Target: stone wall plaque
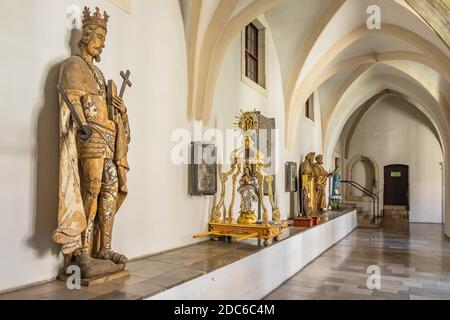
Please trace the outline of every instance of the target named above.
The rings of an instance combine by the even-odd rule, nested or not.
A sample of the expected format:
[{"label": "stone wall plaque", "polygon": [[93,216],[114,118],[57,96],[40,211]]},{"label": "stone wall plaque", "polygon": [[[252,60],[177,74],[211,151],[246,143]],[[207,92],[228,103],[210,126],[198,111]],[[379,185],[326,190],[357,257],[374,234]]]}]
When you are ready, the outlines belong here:
[{"label": "stone wall plaque", "polygon": [[297,163],[295,162],[287,162],[285,166],[285,191],[288,192],[297,192],[298,190],[298,186],[297,167]]},{"label": "stone wall plaque", "polygon": [[217,153],[216,146],[212,144],[205,144],[201,142],[192,142],[190,149],[190,162],[188,166],[188,193],[193,196],[212,195],[216,194],[217,190]]},{"label": "stone wall plaque", "polygon": [[[272,188],[274,195],[276,191],[275,184],[276,186],[275,165],[275,154],[276,150],[275,141],[275,130],[276,126],[274,118],[268,118],[264,116],[259,112],[257,112],[258,116],[258,124],[259,126],[256,135],[256,147],[264,154],[265,158],[265,162],[264,169],[267,174],[273,175]],[[268,190],[266,181],[264,182],[263,191],[264,195],[268,195]]]}]

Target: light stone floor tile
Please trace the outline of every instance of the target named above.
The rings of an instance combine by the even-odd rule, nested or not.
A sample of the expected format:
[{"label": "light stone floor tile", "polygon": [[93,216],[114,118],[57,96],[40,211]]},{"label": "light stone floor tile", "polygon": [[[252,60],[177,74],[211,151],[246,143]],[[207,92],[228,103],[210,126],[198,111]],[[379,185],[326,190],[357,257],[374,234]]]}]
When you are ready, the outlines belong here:
[{"label": "light stone floor tile", "polygon": [[[273,296],[281,299],[286,296],[285,292],[289,292],[289,299],[294,299],[293,295],[299,293],[298,300],[314,295],[309,299],[383,299],[404,300],[443,299],[450,300],[450,240],[442,235],[442,226],[430,224],[409,224],[405,222],[398,222],[386,221],[380,228],[364,229],[358,229],[324,253],[319,257],[270,294],[268,298]],[[365,272],[370,265],[379,265],[381,272],[381,290],[369,290],[366,285],[369,274]]]},{"label": "light stone floor tile", "polygon": [[403,282],[403,286],[407,287],[411,287],[424,288],[424,284],[423,281],[418,281],[404,280]]},{"label": "light stone floor tile", "polygon": [[410,295],[410,300],[450,300],[450,297],[436,297],[426,296]]}]

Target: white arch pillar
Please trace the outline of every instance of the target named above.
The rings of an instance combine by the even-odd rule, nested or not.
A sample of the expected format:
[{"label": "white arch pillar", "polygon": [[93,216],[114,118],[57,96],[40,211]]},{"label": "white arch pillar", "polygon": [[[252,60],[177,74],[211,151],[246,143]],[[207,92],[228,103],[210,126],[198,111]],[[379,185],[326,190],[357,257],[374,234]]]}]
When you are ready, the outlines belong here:
[{"label": "white arch pillar", "polygon": [[446,193],[445,191],[446,179],[445,172],[445,162],[441,162],[440,164],[441,168],[442,186],[442,221],[444,225],[446,220],[445,217],[445,197]]},{"label": "white arch pillar", "polygon": [[444,180],[443,193],[444,191],[443,198],[443,203],[444,209],[443,207],[444,215],[444,230],[447,237],[450,237],[450,206],[448,205],[450,202],[450,194],[448,188],[449,185],[450,187],[450,173],[447,156],[446,158],[445,156],[445,162],[443,163],[444,175],[446,177]]}]

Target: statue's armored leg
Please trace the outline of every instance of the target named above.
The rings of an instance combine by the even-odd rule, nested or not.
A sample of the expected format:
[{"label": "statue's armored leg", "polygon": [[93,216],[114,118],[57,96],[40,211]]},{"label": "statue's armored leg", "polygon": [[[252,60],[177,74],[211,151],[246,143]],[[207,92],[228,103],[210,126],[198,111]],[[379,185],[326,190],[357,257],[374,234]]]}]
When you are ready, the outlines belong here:
[{"label": "statue's armored leg", "polygon": [[122,268],[111,261],[107,261],[94,259],[91,256],[93,237],[94,223],[97,211],[98,196],[99,196],[101,188],[101,181],[103,174],[103,159],[81,159],[82,177],[81,186],[84,208],[86,216],[87,224],[86,230],[83,234],[83,247],[78,250],[74,253],[74,263],[80,267],[82,276],[84,278],[91,278],[120,271]]},{"label": "statue's armored leg", "polygon": [[81,187],[87,226],[83,236],[83,247],[91,256],[92,251],[94,232],[94,224],[98,206],[98,199],[101,189],[101,184],[103,173],[103,167],[104,159],[81,159],[82,177]]},{"label": "statue's armored leg", "polygon": [[116,215],[116,205],[118,193],[118,178],[116,165],[112,160],[106,159],[99,202],[99,218],[101,233],[100,251],[97,257],[100,259],[110,260],[117,264],[125,264],[127,261],[127,257],[121,254],[114,252],[111,248],[112,235],[115,213]]}]

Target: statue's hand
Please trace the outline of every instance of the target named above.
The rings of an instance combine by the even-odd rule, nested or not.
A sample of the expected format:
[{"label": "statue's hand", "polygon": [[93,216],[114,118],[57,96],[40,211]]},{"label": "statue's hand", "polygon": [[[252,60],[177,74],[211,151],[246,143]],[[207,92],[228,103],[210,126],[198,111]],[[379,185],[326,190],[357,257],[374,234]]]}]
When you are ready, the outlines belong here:
[{"label": "statue's hand", "polygon": [[122,98],[118,96],[115,96],[113,99],[113,104],[114,108],[118,109],[122,114],[126,114],[127,110],[127,108],[125,106],[124,102]]}]

